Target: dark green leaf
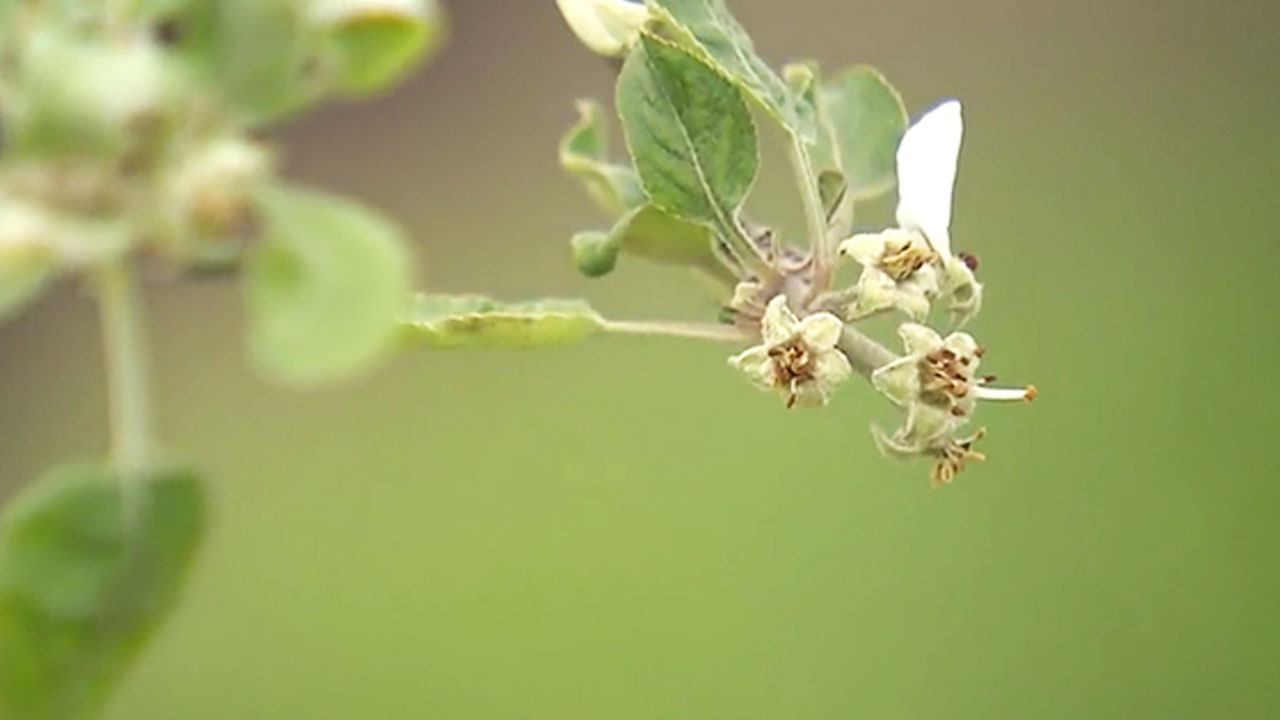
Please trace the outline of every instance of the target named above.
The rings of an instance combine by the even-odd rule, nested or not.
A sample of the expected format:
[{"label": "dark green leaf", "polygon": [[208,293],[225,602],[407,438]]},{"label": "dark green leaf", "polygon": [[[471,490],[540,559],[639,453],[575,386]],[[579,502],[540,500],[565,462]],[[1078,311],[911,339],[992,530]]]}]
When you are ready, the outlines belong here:
[{"label": "dark green leaf", "polygon": [[610,215],[618,215],[645,202],[646,197],[634,170],[629,167],[610,162],[607,130],[603,114],[599,105],[592,100],[578,100],[579,119],[565,134],[560,144],[559,155],[561,166],[571,174],[580,178],[593,200]]},{"label": "dark green leaf", "polygon": [[799,101],[787,86],[757,53],[747,32],[730,13],[722,0],[646,0],[656,15],[668,24],[682,44],[696,49],[699,54],[762,106],[789,131],[810,142],[816,137],[812,108]]},{"label": "dark green leaf", "polygon": [[505,303],[475,295],[420,295],[415,297],[409,311],[403,320],[410,343],[436,348],[524,348],[567,344],[581,340],[603,329],[605,321],[584,301],[551,299],[513,303]]},{"label": "dark green leaf", "polygon": [[680,47],[646,34],[625,63],[618,80],[617,102],[631,156],[652,204],[673,216],[693,222],[709,224],[723,232],[736,232],[737,213],[752,185],[759,165],[754,124],[739,92],[715,70]]},{"label": "dark green leaf", "polygon": [[266,224],[266,242],[253,250],[246,279],[250,326],[249,349],[258,366],[269,375],[290,382],[313,382],[352,372],[368,365],[393,343],[404,296],[408,294],[409,261],[401,231],[386,219],[349,200],[311,191],[278,187],[263,190],[259,195]]},{"label": "dark green leaf", "polygon": [[200,486],[193,474],[170,471],[126,487],[108,471],[87,465],[54,470],[13,500],[0,519],[0,716],[8,720],[68,720],[93,716],[178,599],[204,528],[204,502]]}]

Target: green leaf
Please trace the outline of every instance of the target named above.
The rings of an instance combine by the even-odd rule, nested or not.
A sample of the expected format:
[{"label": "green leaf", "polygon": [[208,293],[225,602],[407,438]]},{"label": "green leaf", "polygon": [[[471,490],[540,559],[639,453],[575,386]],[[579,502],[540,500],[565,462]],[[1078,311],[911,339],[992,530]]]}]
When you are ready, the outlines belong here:
[{"label": "green leaf", "polygon": [[727,234],[738,232],[737,214],[755,179],[759,161],[754,123],[738,90],[711,67],[678,46],[645,34],[627,59],[618,78],[617,103],[628,146],[644,188],[653,205],[678,218],[697,223],[707,223]]},{"label": "green leaf", "polygon": [[820,172],[817,181],[819,194],[828,223],[832,222],[846,205],[847,193],[847,187],[844,177],[839,171],[825,170]]},{"label": "green leaf", "polygon": [[579,118],[563,137],[559,149],[560,164],[570,174],[580,178],[594,202],[611,215],[617,215],[646,202],[646,197],[634,170],[630,167],[610,162],[607,127],[599,104],[591,100],[578,100],[577,105]]},{"label": "green leaf", "polygon": [[551,299],[514,303],[505,303],[476,295],[453,296],[449,295],[424,294],[416,296],[403,320],[410,343],[436,348],[526,348],[567,344],[579,341],[603,329],[606,322],[584,301]]},{"label": "green leaf", "polygon": [[39,245],[6,245],[0,245],[0,321],[7,318],[21,309],[38,296],[53,275],[57,267],[57,256],[50,247]]},{"label": "green leaf", "polygon": [[204,499],[197,478],[186,472],[163,472],[127,488],[109,472],[93,466],[71,466],[52,471],[11,501],[0,520],[0,716],[8,720],[61,720],[94,716],[177,601],[204,529]]},{"label": "green leaf", "polygon": [[811,143],[816,136],[815,121],[811,108],[800,102],[782,80],[755,51],[753,43],[744,28],[730,13],[722,0],[646,0],[655,15],[671,27],[682,44],[695,48],[701,57],[714,66],[747,94],[767,110],[769,114],[791,132]]},{"label": "green leaf", "polygon": [[[821,136],[815,158],[820,164],[818,170],[836,170],[843,173],[850,198],[860,200],[874,197],[891,189],[896,181],[895,155],[898,144],[907,126],[908,116],[900,95],[877,70],[867,66],[859,66],[847,70],[834,80],[822,86],[818,102]],[[831,149],[825,153],[821,150],[825,145]]]},{"label": "green leaf", "polygon": [[338,60],[340,88],[350,92],[367,93],[384,89],[399,79],[425,57],[426,53],[435,47],[443,37],[444,25],[443,11],[435,0],[324,0],[317,5],[316,14]]},{"label": "green leaf", "polygon": [[579,233],[573,240],[575,263],[582,273],[590,277],[597,277],[612,271],[619,252],[663,264],[691,267],[730,283],[735,283],[738,279],[718,258],[714,249],[715,235],[708,226],[680,220],[649,203],[626,213],[608,233],[592,232]]},{"label": "green leaf", "polygon": [[279,380],[303,383],[324,380],[366,367],[393,343],[404,296],[408,293],[409,263],[401,231],[386,219],[349,200],[312,191],[277,187],[262,190],[258,196],[266,222],[266,241],[252,252],[246,275],[250,353],[261,370]]},{"label": "green leaf", "polygon": [[113,159],[123,154],[138,137],[137,127],[144,123],[153,124],[163,111],[166,99],[166,69],[159,51],[141,42],[116,46],[85,39],[60,29],[43,29],[34,33],[22,48],[21,72],[13,96],[11,117],[6,117],[6,150],[18,157],[60,157]]},{"label": "green leaf", "polygon": [[193,0],[176,14],[163,20],[173,27],[174,41],[170,44],[195,75],[193,82],[206,83],[218,87],[224,100],[248,122],[259,123],[276,119],[302,108],[318,99],[328,88],[328,79],[320,62],[320,35],[305,16],[310,4],[307,0]]}]

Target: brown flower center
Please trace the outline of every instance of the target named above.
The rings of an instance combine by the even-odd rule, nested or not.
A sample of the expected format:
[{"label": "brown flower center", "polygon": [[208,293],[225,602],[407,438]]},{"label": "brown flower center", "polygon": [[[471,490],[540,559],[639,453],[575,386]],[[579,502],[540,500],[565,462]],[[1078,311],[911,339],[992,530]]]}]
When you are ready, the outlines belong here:
[{"label": "brown flower center", "polygon": [[936,258],[936,254],[924,243],[911,236],[907,237],[895,237],[886,241],[885,248],[880,260],[880,268],[896,282],[903,282]]},{"label": "brown flower center", "polygon": [[768,355],[772,361],[775,386],[788,389],[787,408],[793,407],[798,399],[798,389],[803,383],[811,381],[815,378],[813,358],[808,348],[802,340],[797,337],[785,343],[769,348]]}]

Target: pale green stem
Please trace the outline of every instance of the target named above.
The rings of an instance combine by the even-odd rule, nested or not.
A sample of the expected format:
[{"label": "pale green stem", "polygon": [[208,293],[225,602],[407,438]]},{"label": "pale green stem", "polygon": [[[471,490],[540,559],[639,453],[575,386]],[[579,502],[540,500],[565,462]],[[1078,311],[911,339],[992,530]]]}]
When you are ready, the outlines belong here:
[{"label": "pale green stem", "polygon": [[805,141],[795,134],[791,134],[789,153],[797,185],[803,204],[810,244],[813,253],[815,273],[815,290],[821,292],[829,287],[834,256],[827,228],[826,214],[818,190],[817,180]]},{"label": "pale green stem", "polygon": [[677,337],[735,343],[751,341],[753,336],[740,329],[729,325],[683,323],[658,321],[606,321],[604,327],[607,332],[622,334]]},{"label": "pale green stem", "polygon": [[779,272],[765,260],[755,242],[743,227],[738,219],[734,217],[727,222],[718,223],[720,232],[732,254],[743,266],[757,277],[767,282],[775,280],[779,277]]},{"label": "pale green stem", "polygon": [[130,492],[126,494],[126,514],[131,512],[130,496],[136,496],[135,488],[154,468],[154,421],[149,386],[150,372],[142,303],[132,268],[122,260],[101,267],[99,274],[98,297],[106,363],[111,441],[111,460],[117,474]]},{"label": "pale green stem", "polygon": [[850,325],[845,325],[840,339],[837,344],[838,349],[847,357],[854,370],[869,379],[873,371],[900,359],[897,355],[876,341]]}]

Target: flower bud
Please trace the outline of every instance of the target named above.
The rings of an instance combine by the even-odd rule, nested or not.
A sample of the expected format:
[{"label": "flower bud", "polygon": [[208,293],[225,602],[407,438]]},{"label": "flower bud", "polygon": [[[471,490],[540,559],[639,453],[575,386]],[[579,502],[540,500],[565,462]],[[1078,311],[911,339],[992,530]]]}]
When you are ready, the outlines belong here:
[{"label": "flower bud", "polygon": [[576,234],[571,240],[571,246],[574,264],[581,273],[588,277],[600,277],[612,271],[616,265],[619,248],[614,237],[607,233],[596,231],[587,231]]},{"label": "flower bud", "polygon": [[634,0],[557,0],[557,4],[570,27],[582,42],[594,52],[608,56],[620,56],[626,54],[635,43],[641,29],[650,18],[650,12],[643,2]]}]

